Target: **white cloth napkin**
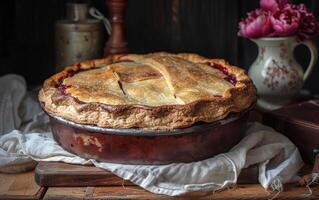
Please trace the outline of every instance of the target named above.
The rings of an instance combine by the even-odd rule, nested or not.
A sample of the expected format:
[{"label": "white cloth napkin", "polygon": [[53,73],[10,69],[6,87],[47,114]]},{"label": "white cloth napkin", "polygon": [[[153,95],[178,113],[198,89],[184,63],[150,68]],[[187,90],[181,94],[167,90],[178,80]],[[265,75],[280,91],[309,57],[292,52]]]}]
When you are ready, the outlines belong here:
[{"label": "white cloth napkin", "polygon": [[[0,138],[0,171],[7,172],[16,172],[34,167],[35,161],[58,161],[76,164],[93,164],[98,167],[105,169],[126,180],[129,180],[149,191],[154,193],[174,196],[196,191],[215,191],[236,183],[238,176],[242,169],[251,165],[258,164],[259,168],[259,182],[264,188],[278,191],[282,190],[282,184],[297,180],[296,172],[302,167],[303,163],[298,150],[294,144],[289,141],[286,137],[270,128],[257,123],[250,124],[246,131],[246,137],[228,152],[202,161],[190,163],[182,163],[166,165],[128,165],[100,162],[93,160],[87,160],[74,155],[63,150],[53,139],[49,127],[48,117],[41,111],[37,102],[26,95],[26,87],[22,77],[12,75],[0,77],[0,84],[7,86],[0,88],[0,107],[1,111],[0,116],[0,135],[4,135]],[[30,118],[32,112],[34,117]]]}]

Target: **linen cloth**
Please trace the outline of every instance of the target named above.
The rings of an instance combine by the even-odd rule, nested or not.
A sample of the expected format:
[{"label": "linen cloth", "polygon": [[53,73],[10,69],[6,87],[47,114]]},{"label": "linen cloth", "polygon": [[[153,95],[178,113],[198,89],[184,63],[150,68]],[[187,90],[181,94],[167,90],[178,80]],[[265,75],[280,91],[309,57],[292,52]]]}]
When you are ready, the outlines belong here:
[{"label": "linen cloth", "polygon": [[236,183],[238,176],[242,169],[252,165],[257,164],[259,168],[259,182],[264,188],[278,191],[282,190],[282,184],[297,180],[296,172],[302,167],[303,162],[296,146],[292,143],[283,135],[276,132],[272,129],[257,123],[250,124],[247,128],[245,138],[228,152],[202,161],[190,163],[178,163],[166,165],[128,165],[100,162],[93,160],[87,160],[74,155],[63,150],[53,139],[50,129],[48,117],[42,112],[36,100],[36,96],[31,93],[27,93],[25,81],[22,77],[15,75],[8,75],[0,78],[0,129],[0,171],[11,173],[30,169],[35,167],[36,161],[58,161],[76,164],[92,164],[100,168],[107,170],[124,179],[129,180],[147,190],[154,193],[174,196],[196,191],[215,191],[229,186]]}]

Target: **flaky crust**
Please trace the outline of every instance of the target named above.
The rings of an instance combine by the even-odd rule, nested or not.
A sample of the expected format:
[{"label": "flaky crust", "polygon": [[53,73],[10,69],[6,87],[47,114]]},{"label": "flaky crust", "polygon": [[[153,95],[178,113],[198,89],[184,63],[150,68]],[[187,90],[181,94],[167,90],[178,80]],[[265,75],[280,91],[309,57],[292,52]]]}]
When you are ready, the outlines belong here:
[{"label": "flaky crust", "polygon": [[233,87],[226,90],[222,96],[212,96],[197,100],[186,104],[166,105],[154,106],[134,104],[120,105],[111,105],[103,103],[91,102],[83,102],[69,94],[66,94],[58,87],[62,79],[69,75],[70,70],[74,72],[93,68],[97,68],[127,59],[134,60],[144,57],[155,55],[153,54],[143,55],[136,55],[132,54],[124,55],[116,55],[101,59],[86,61],[66,67],[62,72],[58,73],[47,79],[39,93],[39,100],[42,104],[46,112],[53,115],[59,116],[77,123],[84,124],[89,124],[107,128],[133,128],[156,129],[169,129],[182,128],[190,126],[196,122],[213,122],[224,118],[231,112],[239,112],[247,108],[256,101],[256,90],[251,80],[246,74],[244,70],[230,65],[221,59],[208,59],[195,54],[186,53],[178,54],[156,53],[156,55],[166,55],[179,57],[195,63],[208,63],[220,65],[230,75],[236,79]]}]

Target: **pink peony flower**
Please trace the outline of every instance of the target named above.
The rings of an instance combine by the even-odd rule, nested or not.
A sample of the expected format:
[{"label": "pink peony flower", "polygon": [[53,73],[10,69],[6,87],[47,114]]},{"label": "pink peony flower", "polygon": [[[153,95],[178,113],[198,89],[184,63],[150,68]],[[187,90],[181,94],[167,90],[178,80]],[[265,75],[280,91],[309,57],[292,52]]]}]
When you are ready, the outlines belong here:
[{"label": "pink peony flower", "polygon": [[319,35],[319,23],[313,14],[308,10],[304,4],[295,5],[291,3],[291,0],[260,0],[260,9],[257,9],[248,13],[246,18],[241,20],[239,24],[239,35],[245,37],[250,38],[267,37],[290,36],[297,35],[301,40],[309,38],[313,36]]},{"label": "pink peony flower", "polygon": [[304,4],[300,4],[296,6],[295,6],[298,11],[300,14],[300,25],[297,33],[300,38],[301,39],[306,39],[319,34],[319,25],[317,21],[315,16],[308,10]]},{"label": "pink peony flower", "polygon": [[266,11],[270,11],[274,13],[275,12],[279,10],[280,9],[281,9],[287,4],[291,3],[291,1],[289,0],[260,0],[260,5],[261,9],[265,10]]},{"label": "pink peony flower", "polygon": [[273,28],[275,32],[274,35],[279,36],[287,36],[294,35],[297,31],[299,27],[300,23],[300,13],[294,8],[296,7],[291,4],[286,4],[283,9],[279,10],[276,11],[271,17],[271,23]]},{"label": "pink peony flower", "polygon": [[262,10],[261,9],[257,9],[248,13],[247,14],[247,18],[242,20],[239,24],[239,35],[243,37],[251,38],[255,38],[268,36],[273,32],[272,25],[270,19],[270,13]]}]

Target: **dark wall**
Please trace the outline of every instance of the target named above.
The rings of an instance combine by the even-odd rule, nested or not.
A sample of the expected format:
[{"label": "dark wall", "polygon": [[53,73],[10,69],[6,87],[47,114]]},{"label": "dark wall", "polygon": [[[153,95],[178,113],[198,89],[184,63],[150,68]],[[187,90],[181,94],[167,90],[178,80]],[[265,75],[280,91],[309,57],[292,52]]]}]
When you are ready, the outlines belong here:
[{"label": "dark wall", "polygon": [[[226,59],[231,63],[248,69],[257,54],[257,47],[247,39],[237,37],[238,21],[245,16],[246,12],[258,7],[259,0],[128,0],[125,21],[125,31],[130,51],[136,53],[143,53],[157,51],[182,52],[193,52],[210,57],[218,57]],[[64,18],[65,3],[71,1],[53,0],[7,0],[0,2],[0,74],[15,73],[23,75],[30,85],[41,84],[43,80],[54,72],[54,21]],[[319,62],[314,72],[305,86],[315,93],[319,93],[319,87],[317,81],[319,74]],[[297,60],[304,66],[308,64],[309,54],[303,46],[296,50]],[[319,0],[296,1],[296,3],[304,2],[318,17],[319,13]],[[87,1],[107,15],[104,0]]]}]

